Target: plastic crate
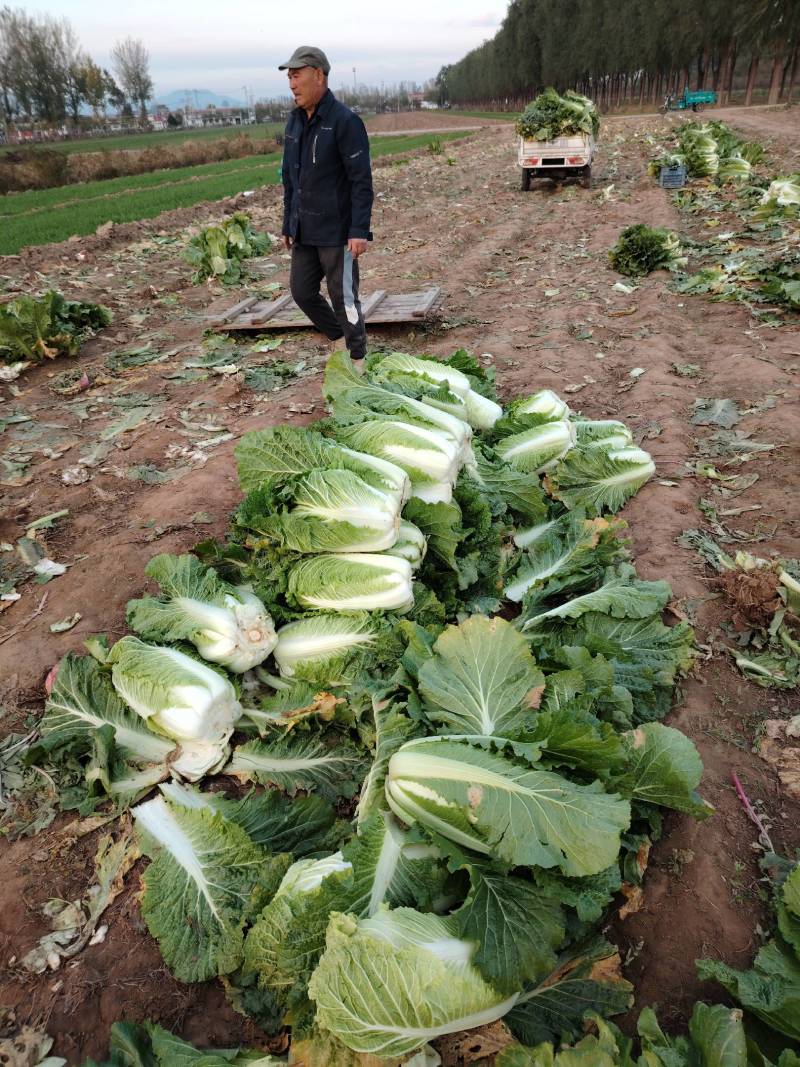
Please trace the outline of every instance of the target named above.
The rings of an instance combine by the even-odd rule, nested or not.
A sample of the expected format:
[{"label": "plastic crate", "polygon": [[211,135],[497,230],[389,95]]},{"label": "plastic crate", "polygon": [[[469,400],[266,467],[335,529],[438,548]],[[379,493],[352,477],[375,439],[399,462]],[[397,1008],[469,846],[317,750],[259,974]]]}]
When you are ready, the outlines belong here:
[{"label": "plastic crate", "polygon": [[687,172],[685,164],[678,164],[669,167],[663,166],[660,171],[659,178],[659,184],[662,188],[671,189],[679,189],[685,186]]}]

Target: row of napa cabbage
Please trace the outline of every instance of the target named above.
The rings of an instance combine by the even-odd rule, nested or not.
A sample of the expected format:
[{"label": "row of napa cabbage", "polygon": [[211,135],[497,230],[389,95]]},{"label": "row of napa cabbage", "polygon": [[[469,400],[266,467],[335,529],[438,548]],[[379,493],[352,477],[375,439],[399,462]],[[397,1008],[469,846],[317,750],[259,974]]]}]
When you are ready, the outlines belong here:
[{"label": "row of napa cabbage", "polygon": [[[665,582],[641,582],[629,562],[623,522],[610,518],[654,469],[621,422],[578,419],[550,392],[498,407],[489,376],[462,352],[445,364],[396,354],[370,360],[363,379],[341,353],[330,360],[324,386],[333,417],[309,430],[274,429],[245,435],[236,453],[246,495],[225,546],[204,546],[203,558],[157,556],[148,570],[163,592],[130,603],[128,621],[141,634],[62,663],[43,723],[43,746],[86,755],[90,792],[129,803],[160,781],[162,795],[133,811],[148,855],[142,910],[171,970],[185,982],[224,975],[233,1000],[268,1029],[290,1024],[295,1038],[397,1059],[441,1035],[503,1017],[526,1044],[576,1034],[586,1010],[624,1011],[631,988],[612,968],[594,965],[615,955],[594,930],[617,889],[642,879],[644,853],[666,807],[703,817],[709,810],[696,794],[702,765],[689,739],[657,722],[669,708],[674,683],[691,661],[692,631],[660,621],[670,591]],[[270,788],[234,798],[164,782],[169,776],[192,780],[217,771]],[[515,624],[484,616],[508,600],[523,605]],[[453,467],[431,466],[439,440],[459,455]],[[233,730],[259,736],[227,751]],[[392,555],[401,537],[419,550]],[[579,1005],[570,999],[576,980],[586,993]],[[408,587],[399,600],[397,575]]]}]

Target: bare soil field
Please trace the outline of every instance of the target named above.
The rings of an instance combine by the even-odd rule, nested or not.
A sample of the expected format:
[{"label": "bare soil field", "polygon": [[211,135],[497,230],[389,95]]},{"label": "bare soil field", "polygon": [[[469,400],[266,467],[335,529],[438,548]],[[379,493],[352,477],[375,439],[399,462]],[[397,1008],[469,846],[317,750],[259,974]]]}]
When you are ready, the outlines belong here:
[{"label": "bare soil field", "polygon": [[[744,968],[757,949],[764,908],[753,844],[755,835],[729,783],[733,770],[768,816],[775,848],[791,854],[800,843],[800,809],[758,748],[767,722],[800,712],[797,694],[762,689],[744,680],[718,645],[726,610],[698,555],[675,544],[682,531],[703,524],[698,503],[711,492],[694,467],[710,428],[689,422],[696,397],[729,398],[748,413],[737,428],[776,445],[746,465],[759,479],[734,497],[727,523],[745,549],[800,557],[800,407],[800,336],[796,327],[764,328],[743,307],[674,294],[662,272],[645,278],[634,293],[617,292],[606,254],[623,227],[640,221],[700,234],[704,220],[682,215],[645,171],[650,148],[642,134],[663,132],[667,121],[652,117],[606,121],[592,190],[543,184],[521,193],[512,130],[507,123],[375,172],[375,243],[362,261],[362,296],[380,287],[396,293],[438,283],[445,292],[439,319],[429,326],[374,328],[370,340],[402,350],[446,354],[461,346],[490,357],[503,397],[551,387],[590,417],[622,417],[657,460],[657,474],[624,510],[642,578],[668,578],[674,589],[673,613],[694,623],[702,655],[669,720],[695,740],[705,764],[702,791],[717,813],[704,823],[671,814],[651,858],[641,910],[612,926],[639,1009],[656,1004],[667,1029],[683,1026],[695,999],[722,1000],[722,989],[698,982],[693,961],[706,954]],[[252,357],[265,368],[279,360],[293,368],[278,391],[255,391],[252,376],[189,366],[201,353],[204,314],[247,295],[193,284],[180,252],[187,224],[203,224],[240,204],[209,205],[0,261],[0,283],[8,295],[50,287],[112,307],[116,322],[85,346],[78,361],[61,361],[29,371],[13,385],[0,383],[1,413],[23,411],[31,421],[8,427],[2,437],[0,541],[13,544],[35,518],[64,509],[70,513],[46,534],[49,555],[69,568],[45,586],[24,585],[20,601],[0,604],[0,692],[3,733],[33,723],[43,704],[43,680],[55,662],[93,633],[123,634],[125,603],[144,589],[143,567],[155,552],[181,552],[209,535],[221,535],[239,496],[232,449],[243,431],[286,421],[303,424],[323,414],[319,375],[331,345],[310,330],[286,335],[279,350]],[[264,1044],[256,1027],[229,1008],[219,983],[183,987],[170,976],[142,922],[136,901],[141,865],[134,868],[107,915],[108,935],[56,971],[32,978],[14,965],[43,932],[40,905],[55,895],[70,900],[85,890],[98,835],[76,837],[69,818],[61,816],[40,836],[0,844],[0,1003],[14,1009],[17,1022],[43,1021],[70,1064],[104,1053],[109,1025],[123,1014],[133,1022],[149,1018],[204,1044]],[[766,133],[774,169],[797,169],[798,121],[789,111],[744,116],[734,108],[726,119],[751,135]],[[280,232],[280,188],[266,188],[245,202],[257,228]],[[288,283],[288,257],[277,249],[263,266],[265,282]],[[381,115],[369,128],[406,129],[421,117]],[[65,371],[85,370],[89,384],[67,397]],[[72,630],[53,635],[49,625],[79,612],[83,618]],[[454,116],[430,114],[423,125],[454,124]],[[698,377],[680,377],[675,367],[697,364]]]}]

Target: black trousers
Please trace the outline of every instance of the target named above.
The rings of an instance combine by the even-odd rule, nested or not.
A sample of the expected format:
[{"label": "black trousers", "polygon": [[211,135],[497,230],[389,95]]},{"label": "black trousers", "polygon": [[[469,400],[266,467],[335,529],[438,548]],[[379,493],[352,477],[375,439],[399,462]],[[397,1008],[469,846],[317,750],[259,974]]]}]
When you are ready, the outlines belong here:
[{"label": "black trousers", "polygon": [[[292,246],[290,288],[293,299],[318,330],[333,340],[343,337],[352,358],[363,358],[366,352],[366,332],[358,293],[359,279],[358,263],[346,246],[313,246],[295,242]],[[325,277],[330,303],[321,294],[319,286]]]}]

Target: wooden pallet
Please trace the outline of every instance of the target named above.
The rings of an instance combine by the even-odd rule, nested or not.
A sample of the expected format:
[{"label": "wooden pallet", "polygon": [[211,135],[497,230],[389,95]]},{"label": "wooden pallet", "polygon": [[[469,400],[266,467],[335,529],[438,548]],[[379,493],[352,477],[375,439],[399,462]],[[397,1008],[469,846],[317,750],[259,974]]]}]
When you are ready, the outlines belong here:
[{"label": "wooden pallet", "polygon": [[[205,317],[207,328],[222,332],[245,330],[295,329],[313,326],[311,322],[297,306],[288,292],[276,300],[266,301],[257,296],[249,297],[222,311]],[[431,313],[441,298],[441,289],[435,286],[428,289],[405,294],[391,295],[384,290],[378,290],[361,298],[362,313],[366,322],[371,325],[421,321]]]}]

